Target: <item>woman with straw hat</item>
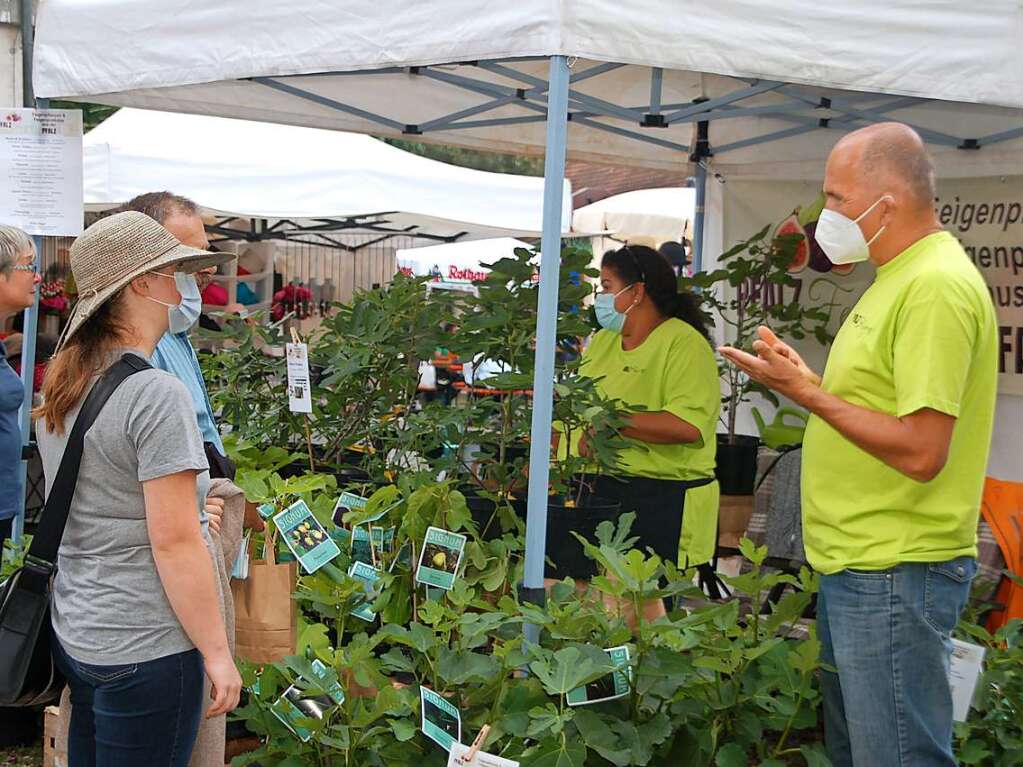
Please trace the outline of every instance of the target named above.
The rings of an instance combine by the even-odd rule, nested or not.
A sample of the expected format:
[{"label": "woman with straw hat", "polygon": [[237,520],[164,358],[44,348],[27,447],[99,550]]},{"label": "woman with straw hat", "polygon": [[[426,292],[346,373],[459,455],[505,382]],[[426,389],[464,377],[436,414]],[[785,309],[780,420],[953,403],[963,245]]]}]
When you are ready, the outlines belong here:
[{"label": "woman with straw hat", "polygon": [[[69,737],[70,766],[145,764],[149,767],[179,767],[188,762],[202,713],[203,673],[212,680],[214,701],[205,716],[219,716],[237,705],[241,682],[229,650],[199,511],[209,483],[208,467],[189,394],[182,383],[168,373],[150,368],[129,377],[118,387],[86,434],[78,481],[61,545],[53,588],[52,618],[56,661],[67,678],[73,705]],[[184,246],[164,228],[143,213],[125,212],[103,219],[86,230],[71,247],[70,263],[80,296],[44,381],[37,433],[49,493],[78,410],[96,378],[127,351],[148,358],[162,334],[179,322],[181,291],[191,289],[192,272],[223,260],[223,256]]]}]

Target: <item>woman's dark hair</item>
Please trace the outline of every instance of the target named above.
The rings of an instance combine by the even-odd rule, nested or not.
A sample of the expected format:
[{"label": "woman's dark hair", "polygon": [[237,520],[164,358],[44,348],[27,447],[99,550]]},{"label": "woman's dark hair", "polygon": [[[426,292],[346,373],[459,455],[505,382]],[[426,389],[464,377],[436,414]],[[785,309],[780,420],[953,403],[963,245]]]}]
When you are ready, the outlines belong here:
[{"label": "woman's dark hair", "polygon": [[626,283],[644,282],[646,293],[663,316],[677,318],[693,327],[710,343],[710,337],[705,316],[700,308],[698,299],[691,293],[679,290],[675,273],[671,265],[664,256],[649,247],[627,245],[619,249],[607,251],[602,258],[601,267],[611,269]]}]

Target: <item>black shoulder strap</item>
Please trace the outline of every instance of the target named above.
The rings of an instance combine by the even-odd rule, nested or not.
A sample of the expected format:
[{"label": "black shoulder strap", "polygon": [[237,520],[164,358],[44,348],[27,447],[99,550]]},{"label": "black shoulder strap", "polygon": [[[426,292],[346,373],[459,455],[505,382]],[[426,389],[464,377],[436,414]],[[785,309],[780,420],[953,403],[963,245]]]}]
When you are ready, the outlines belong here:
[{"label": "black shoulder strap", "polygon": [[27,559],[38,565],[54,565],[76,487],[83,450],[85,434],[93,424],[109,398],[125,379],[134,374],[152,368],[149,363],[136,354],[124,354],[120,360],[109,367],[87,396],[72,428],[54,481],[42,513],[40,522],[27,553]]}]

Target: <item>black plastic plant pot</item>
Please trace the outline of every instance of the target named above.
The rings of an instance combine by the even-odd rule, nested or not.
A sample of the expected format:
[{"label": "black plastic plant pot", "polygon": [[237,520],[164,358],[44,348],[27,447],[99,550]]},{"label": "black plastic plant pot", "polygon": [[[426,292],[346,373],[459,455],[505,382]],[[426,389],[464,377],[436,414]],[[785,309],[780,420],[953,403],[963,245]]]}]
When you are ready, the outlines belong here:
[{"label": "black plastic plant pot", "polygon": [[[592,543],[596,543],[596,529],[601,522],[608,521],[616,523],[620,515],[620,503],[595,496],[585,497],[579,505],[566,505],[562,498],[554,496],[548,504],[546,547],[545,577],[560,580],[568,577],[576,579],[589,579],[598,573],[596,563],[587,557],[582,544],[572,533],[576,533]],[[524,500],[521,505],[516,505],[516,511],[525,521],[526,505]]]},{"label": "black plastic plant pot", "polygon": [[731,441],[727,435],[719,434],[717,438],[717,459],[716,474],[722,495],[752,495],[754,491],[757,471],[757,459],[760,440],[756,436],[736,435]]}]

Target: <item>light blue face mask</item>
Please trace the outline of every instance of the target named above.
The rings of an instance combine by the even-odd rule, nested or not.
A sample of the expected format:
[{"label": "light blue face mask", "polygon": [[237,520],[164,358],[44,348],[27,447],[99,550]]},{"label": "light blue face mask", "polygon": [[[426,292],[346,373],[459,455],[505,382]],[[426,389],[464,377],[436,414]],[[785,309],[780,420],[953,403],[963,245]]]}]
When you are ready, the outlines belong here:
[{"label": "light blue face mask", "polygon": [[596,296],[594,305],[597,322],[605,329],[617,333],[621,333],[629,310],[631,310],[631,306],[624,312],[619,312],[614,305],[616,298],[634,286],[630,284],[617,293],[613,294],[607,293],[601,293]]},{"label": "light blue face mask", "polygon": [[194,326],[200,316],[202,307],[202,298],[194,275],[176,271],[173,276],[154,272],[158,276],[171,278],[175,280],[176,288],[181,296],[181,301],[177,304],[169,304],[150,297],[151,300],[167,307],[169,322],[169,332],[176,334],[186,332]]}]

